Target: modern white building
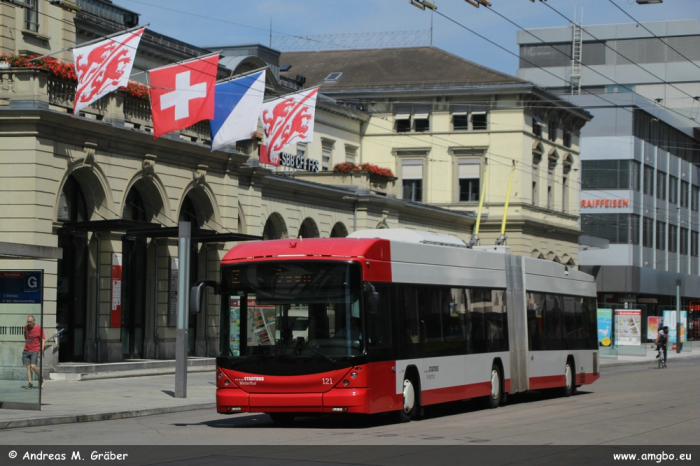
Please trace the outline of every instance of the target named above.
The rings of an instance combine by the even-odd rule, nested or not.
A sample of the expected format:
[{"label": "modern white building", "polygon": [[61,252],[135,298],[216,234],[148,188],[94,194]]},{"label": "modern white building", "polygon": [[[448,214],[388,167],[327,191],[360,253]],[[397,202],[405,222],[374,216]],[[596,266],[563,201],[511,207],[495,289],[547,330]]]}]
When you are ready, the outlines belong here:
[{"label": "modern white building", "polygon": [[[676,287],[679,283],[683,308],[691,308],[689,330],[691,338],[698,338],[698,311],[692,311],[700,302],[699,214],[700,176],[700,104],[694,96],[700,95],[700,19],[642,24],[589,25],[527,30],[518,34],[521,63],[517,75],[545,87],[589,111],[595,117],[582,129],[580,202],[582,238],[579,255],[581,269],[596,275],[600,306],[641,308],[646,315],[660,315],[663,310],[675,308]],[[610,244],[602,245],[590,237],[606,239]],[[579,58],[581,67],[571,61],[573,57]]]}]

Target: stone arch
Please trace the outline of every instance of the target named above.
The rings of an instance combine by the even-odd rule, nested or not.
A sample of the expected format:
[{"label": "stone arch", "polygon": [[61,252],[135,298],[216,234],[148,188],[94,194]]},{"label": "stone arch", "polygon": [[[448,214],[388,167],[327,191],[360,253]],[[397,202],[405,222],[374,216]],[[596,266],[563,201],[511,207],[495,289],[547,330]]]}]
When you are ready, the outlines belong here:
[{"label": "stone arch", "polygon": [[177,221],[188,221],[200,228],[204,228],[218,231],[220,226],[220,218],[216,201],[215,195],[206,183],[199,183],[193,180],[183,192],[178,210]]},{"label": "stone arch", "polygon": [[346,226],[341,222],[337,222],[333,227],[330,233],[330,237],[333,238],[340,238],[347,237],[348,235],[348,231]]},{"label": "stone arch", "polygon": [[561,263],[561,262],[558,256],[552,251],[551,251],[547,253],[546,258],[547,260],[559,263]]},{"label": "stone arch", "polygon": [[123,218],[127,218],[126,214],[129,209],[134,209],[134,206],[127,205],[127,200],[134,190],[138,192],[143,202],[145,221],[161,223],[162,224],[172,223],[172,220],[168,218],[168,214],[171,212],[166,191],[164,185],[158,177],[154,175],[148,176],[142,170],[132,178],[124,192],[120,211]]},{"label": "stone arch", "polygon": [[279,213],[275,212],[268,217],[263,230],[263,239],[266,240],[286,238],[288,237],[288,232],[286,224],[283,217]]},{"label": "stone arch", "polygon": [[533,249],[533,250],[531,253],[531,257],[539,259],[545,259],[544,255],[537,249]]},{"label": "stone arch", "polygon": [[571,255],[564,253],[561,257],[561,263],[568,266],[573,267],[576,265],[574,260],[569,256]]},{"label": "stone arch", "polygon": [[116,213],[111,209],[114,204],[111,190],[107,178],[99,168],[91,165],[76,165],[68,169],[65,173],[55,196],[53,219],[57,221],[60,218],[59,207],[62,203],[63,191],[69,179],[72,178],[80,189],[84,197],[87,214],[86,220],[94,220],[95,214],[98,219],[108,219],[117,217]]},{"label": "stone arch", "polygon": [[315,221],[311,217],[307,217],[302,223],[299,228],[299,232],[297,237],[304,238],[316,238],[320,237],[319,229]]}]

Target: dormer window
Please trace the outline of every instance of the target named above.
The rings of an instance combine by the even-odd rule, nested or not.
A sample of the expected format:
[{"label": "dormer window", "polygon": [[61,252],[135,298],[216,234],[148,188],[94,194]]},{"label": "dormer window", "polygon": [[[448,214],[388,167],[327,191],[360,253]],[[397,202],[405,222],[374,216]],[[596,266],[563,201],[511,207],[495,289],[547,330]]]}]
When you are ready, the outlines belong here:
[{"label": "dormer window", "polygon": [[342,72],[331,72],[324,80],[324,82],[337,82],[340,77],[342,76]]}]

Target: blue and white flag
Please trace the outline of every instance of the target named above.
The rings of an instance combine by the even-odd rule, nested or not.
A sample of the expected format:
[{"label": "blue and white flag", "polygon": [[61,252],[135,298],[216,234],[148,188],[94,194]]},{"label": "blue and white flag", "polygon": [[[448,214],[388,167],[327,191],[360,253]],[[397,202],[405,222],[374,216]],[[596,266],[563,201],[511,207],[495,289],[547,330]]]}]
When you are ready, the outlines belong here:
[{"label": "blue and white flag", "polygon": [[257,129],[259,117],[263,102],[265,86],[265,71],[256,73],[233,80],[216,84],[215,91],[215,117],[211,121],[212,151],[224,145],[240,140],[250,139]]}]

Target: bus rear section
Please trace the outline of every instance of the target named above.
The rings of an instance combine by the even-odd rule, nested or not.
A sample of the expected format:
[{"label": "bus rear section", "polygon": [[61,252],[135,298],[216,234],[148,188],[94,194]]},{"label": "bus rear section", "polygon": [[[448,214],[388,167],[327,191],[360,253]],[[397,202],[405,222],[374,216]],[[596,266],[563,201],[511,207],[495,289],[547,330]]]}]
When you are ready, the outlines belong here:
[{"label": "bus rear section", "polygon": [[506,394],[541,388],[571,388],[597,379],[595,315],[595,289],[589,277],[556,264],[542,266],[516,256],[519,266],[514,268],[510,254],[384,238],[343,238],[327,239],[279,240],[243,244],[232,249],[222,262],[222,299],[220,355],[217,359],[217,412],[224,414],[247,412],[268,412],[276,422],[289,422],[295,415],[307,413],[349,413],[370,414],[394,411],[403,422],[417,416],[423,406],[479,397],[491,408],[497,407]]}]

